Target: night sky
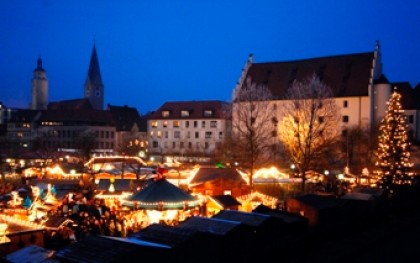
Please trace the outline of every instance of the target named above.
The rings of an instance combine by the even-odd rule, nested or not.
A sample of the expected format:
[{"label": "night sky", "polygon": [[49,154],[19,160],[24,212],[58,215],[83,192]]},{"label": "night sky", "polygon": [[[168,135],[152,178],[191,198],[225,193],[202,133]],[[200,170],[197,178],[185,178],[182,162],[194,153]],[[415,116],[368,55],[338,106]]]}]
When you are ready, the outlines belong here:
[{"label": "night sky", "polygon": [[420,0],[393,1],[349,0],[314,1],[288,0],[237,0],[186,1],[182,0],[155,1],[75,0],[70,1],[42,0],[7,0],[1,2],[0,15],[0,101],[10,107],[27,108],[31,100],[31,81],[38,57],[42,57],[49,82],[49,101],[55,101],[82,98],[92,47],[96,45],[105,92],[105,104],[135,107],[143,114],[158,109],[165,101],[208,100],[230,101],[233,90],[250,53],[254,54],[254,62],[284,61],[374,51],[376,41],[380,41],[385,75],[392,82],[409,81],[413,87],[420,82]]}]

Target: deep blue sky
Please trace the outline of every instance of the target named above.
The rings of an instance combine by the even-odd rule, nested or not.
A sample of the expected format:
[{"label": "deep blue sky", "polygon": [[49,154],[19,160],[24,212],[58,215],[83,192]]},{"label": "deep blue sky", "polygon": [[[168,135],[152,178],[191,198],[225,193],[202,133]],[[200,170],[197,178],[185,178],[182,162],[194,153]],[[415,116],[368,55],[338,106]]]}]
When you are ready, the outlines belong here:
[{"label": "deep blue sky", "polygon": [[391,82],[409,81],[414,88],[420,81],[420,0],[377,0],[333,0],[329,1],[285,0],[237,0],[186,1],[182,0],[155,1],[75,0],[10,0],[1,2],[0,15],[0,101],[11,107],[27,107],[31,99],[31,78],[38,56],[42,57],[49,82],[49,101],[82,98],[92,48],[95,41],[105,90],[105,104],[135,106],[141,114],[154,110],[167,101],[200,100],[212,99],[230,101],[232,92],[249,54],[254,53],[254,62],[281,61],[373,51],[376,41],[380,40],[385,74]]}]

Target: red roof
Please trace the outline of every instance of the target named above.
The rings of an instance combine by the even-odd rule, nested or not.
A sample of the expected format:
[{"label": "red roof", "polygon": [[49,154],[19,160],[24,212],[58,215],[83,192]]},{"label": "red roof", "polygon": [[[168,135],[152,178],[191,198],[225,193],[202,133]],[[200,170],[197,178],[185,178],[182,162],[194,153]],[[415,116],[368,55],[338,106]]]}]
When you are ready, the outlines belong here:
[{"label": "red roof", "polygon": [[[188,101],[168,102],[164,103],[158,110],[152,113],[149,119],[198,119],[209,118],[216,119],[223,118],[225,110],[228,104],[228,103],[221,101],[213,100],[208,101]],[[183,111],[188,111],[189,115],[187,116],[182,116],[181,113]],[[205,115],[205,111],[210,111],[213,113],[209,116]],[[163,116],[163,112],[169,112],[169,115],[166,117]]]},{"label": "red roof", "polygon": [[315,58],[291,61],[281,62],[253,63],[249,69],[245,78],[251,78],[252,83],[267,85],[271,91],[273,96],[280,99],[285,96],[287,88],[295,81],[300,81],[316,73],[321,80],[332,89],[336,97],[353,96],[367,96],[372,67],[374,56],[374,52],[368,53],[362,53]]}]

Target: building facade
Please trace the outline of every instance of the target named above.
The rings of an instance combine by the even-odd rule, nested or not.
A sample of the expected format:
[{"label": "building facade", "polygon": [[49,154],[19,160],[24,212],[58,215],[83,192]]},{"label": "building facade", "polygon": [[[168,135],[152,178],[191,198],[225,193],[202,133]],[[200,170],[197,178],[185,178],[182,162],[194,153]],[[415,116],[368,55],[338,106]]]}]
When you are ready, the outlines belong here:
[{"label": "building facade", "polygon": [[148,137],[149,155],[157,161],[162,162],[171,162],[175,161],[186,162],[204,162],[210,160],[213,156],[217,146],[225,140],[229,125],[225,113],[226,108],[230,104],[220,101],[186,101],[182,102],[166,102],[156,111],[152,113],[148,120]]}]

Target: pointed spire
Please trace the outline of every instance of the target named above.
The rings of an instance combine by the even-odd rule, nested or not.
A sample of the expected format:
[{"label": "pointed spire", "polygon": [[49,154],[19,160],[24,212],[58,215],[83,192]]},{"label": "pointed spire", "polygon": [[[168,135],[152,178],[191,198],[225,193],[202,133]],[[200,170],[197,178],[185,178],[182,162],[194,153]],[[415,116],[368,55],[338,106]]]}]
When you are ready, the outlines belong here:
[{"label": "pointed spire", "polygon": [[99,64],[99,62],[96,50],[96,43],[94,42],[93,48],[90,61],[87,77],[85,83],[85,98],[88,98],[90,102],[94,109],[99,110],[103,110],[104,89]]},{"label": "pointed spire", "polygon": [[102,80],[99,65],[99,63],[96,50],[96,45],[94,42],[94,44],[91,56],[89,68],[88,72],[88,76],[92,82],[93,81],[95,84],[99,84],[102,85]]},{"label": "pointed spire", "polygon": [[37,67],[38,69],[42,69],[42,59],[40,56],[37,61]]},{"label": "pointed spire", "polygon": [[42,59],[40,55],[37,60],[37,66],[34,71],[42,71],[46,72],[45,71],[42,66]]}]

